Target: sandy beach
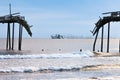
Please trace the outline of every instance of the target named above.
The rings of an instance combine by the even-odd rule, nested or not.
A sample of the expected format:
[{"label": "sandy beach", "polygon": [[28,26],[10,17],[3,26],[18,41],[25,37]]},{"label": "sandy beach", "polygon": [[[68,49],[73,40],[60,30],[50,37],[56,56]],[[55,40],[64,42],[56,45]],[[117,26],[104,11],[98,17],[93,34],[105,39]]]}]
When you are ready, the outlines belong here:
[{"label": "sandy beach", "polygon": [[[0,70],[0,74],[1,80],[112,80],[117,79],[119,80],[120,78],[119,73],[120,75],[120,57],[119,59],[120,54],[118,53],[118,49],[115,45],[119,43],[115,42],[119,40],[115,39],[110,40],[117,43],[111,43],[112,47],[111,48],[111,52],[113,49],[113,52],[109,53],[103,52],[105,53],[97,52],[92,52],[92,49],[93,39],[59,39],[61,40],[55,39],[23,39],[22,47],[22,51],[17,51],[17,44],[17,39],[15,39],[15,44],[16,44],[15,48],[16,50],[12,51],[5,51],[5,39],[0,39],[2,43],[0,43],[1,47],[0,48],[0,65],[1,63]],[[99,49],[99,44],[97,44],[97,49]],[[82,51],[79,50],[82,49]]]}]

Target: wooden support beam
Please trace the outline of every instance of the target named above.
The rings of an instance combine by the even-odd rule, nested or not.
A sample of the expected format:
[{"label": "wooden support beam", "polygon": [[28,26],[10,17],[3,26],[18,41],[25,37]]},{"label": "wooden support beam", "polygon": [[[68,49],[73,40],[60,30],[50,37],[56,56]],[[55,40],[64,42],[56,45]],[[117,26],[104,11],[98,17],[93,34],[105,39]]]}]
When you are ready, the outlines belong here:
[{"label": "wooden support beam", "polygon": [[95,51],[95,48],[98,35],[99,31],[98,31],[95,38],[93,46],[93,51]]},{"label": "wooden support beam", "polygon": [[108,34],[107,45],[107,53],[109,53],[109,47],[110,35],[110,21],[108,24]]},{"label": "wooden support beam", "polygon": [[14,24],[13,22],[12,34],[12,51],[14,48]]},{"label": "wooden support beam", "polygon": [[101,52],[103,52],[103,43],[104,31],[104,25],[102,28],[101,40]]}]

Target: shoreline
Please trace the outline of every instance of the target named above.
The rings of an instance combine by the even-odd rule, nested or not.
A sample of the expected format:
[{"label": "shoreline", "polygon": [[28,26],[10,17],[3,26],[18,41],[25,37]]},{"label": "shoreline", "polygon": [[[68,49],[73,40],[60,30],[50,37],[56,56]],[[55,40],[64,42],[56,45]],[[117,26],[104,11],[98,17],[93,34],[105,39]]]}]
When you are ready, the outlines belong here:
[{"label": "shoreline", "polygon": [[116,56],[120,57],[120,53],[114,52],[108,52],[110,53],[102,52],[94,52],[93,50],[93,52],[95,55],[95,57],[113,57],[115,56],[118,57]]}]

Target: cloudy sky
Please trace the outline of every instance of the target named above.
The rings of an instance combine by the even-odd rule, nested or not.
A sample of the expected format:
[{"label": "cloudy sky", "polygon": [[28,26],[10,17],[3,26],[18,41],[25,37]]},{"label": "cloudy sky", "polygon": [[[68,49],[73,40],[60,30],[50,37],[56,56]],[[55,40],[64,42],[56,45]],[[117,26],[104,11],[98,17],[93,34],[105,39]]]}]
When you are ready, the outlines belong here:
[{"label": "cloudy sky", "polygon": [[[49,38],[51,34],[52,35],[58,33],[56,34],[81,36],[88,37],[93,35],[90,33],[90,29],[91,30],[94,28],[95,24],[99,18],[100,15],[102,17],[106,15],[104,15],[100,14],[104,12],[115,11],[120,11],[120,0],[114,0],[116,1],[110,0],[2,0],[0,3],[0,16],[5,15],[9,13],[8,6],[10,2],[12,5],[12,13],[16,12],[20,12],[23,17],[24,15],[26,19],[29,24],[34,26],[31,29],[33,33],[33,38]],[[120,23],[111,23],[111,36],[114,37],[120,37]],[[6,24],[0,24],[0,37],[6,37]],[[23,36],[25,37],[29,37],[25,30],[24,29]],[[18,35],[17,30],[18,32],[18,26],[16,23],[16,36]],[[107,25],[105,25],[106,27],[107,29]],[[107,30],[106,28],[105,33]],[[105,35],[107,35],[106,33]]]}]

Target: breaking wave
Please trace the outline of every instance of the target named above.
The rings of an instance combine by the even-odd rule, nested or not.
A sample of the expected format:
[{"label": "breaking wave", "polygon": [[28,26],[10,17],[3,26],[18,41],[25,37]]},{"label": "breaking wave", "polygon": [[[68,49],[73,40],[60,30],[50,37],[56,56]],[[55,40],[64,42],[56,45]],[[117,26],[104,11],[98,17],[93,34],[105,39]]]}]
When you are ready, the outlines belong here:
[{"label": "breaking wave", "polygon": [[13,55],[8,54],[6,55],[0,55],[0,59],[38,59],[45,58],[49,59],[60,58],[68,58],[81,57],[79,58],[84,57],[90,57],[94,56],[94,53],[93,53],[89,51],[82,51],[84,52],[79,52],[65,53],[61,53],[63,54],[58,53],[54,54],[56,53],[52,54],[40,54],[34,55],[36,54],[28,55],[23,55],[25,54],[21,55],[19,54]]},{"label": "breaking wave", "polygon": [[[11,72],[16,73],[26,73],[41,72],[49,72],[60,71],[58,72],[65,71],[76,71],[81,69],[83,67],[79,65],[71,66],[67,65],[69,66],[57,67],[59,66],[52,66],[51,64],[51,67],[45,66],[47,67],[43,66],[45,67],[41,66],[29,66],[31,65],[25,66],[24,65],[22,66],[17,67],[19,66],[15,67],[15,66],[8,67],[10,66],[6,67],[1,67],[0,69],[0,73],[13,73]],[[21,54],[12,55],[8,54],[10,55],[6,54],[8,55],[0,55],[0,60],[2,61],[4,59],[9,61],[9,59],[32,59],[30,60],[35,59],[54,59],[69,58],[74,58],[78,57],[76,58],[91,57],[95,55],[91,52],[89,51],[82,51],[84,52],[79,52],[65,53],[59,54],[61,53],[47,54],[38,54],[40,55],[36,54],[38,55],[32,54],[34,55],[27,55],[23,54],[19,55]]]},{"label": "breaking wave", "polygon": [[47,68],[43,67],[44,68],[40,67],[13,67],[5,69],[0,69],[0,73],[13,73],[11,72],[16,73],[27,73],[40,72],[44,72],[42,73],[47,72],[55,72],[59,71],[57,72],[68,71],[75,71],[80,70],[81,66],[77,66],[75,67],[51,67]]}]

